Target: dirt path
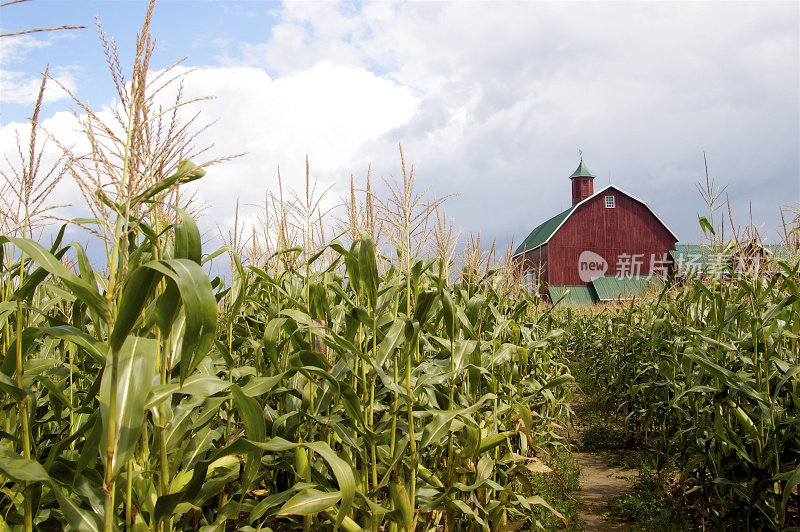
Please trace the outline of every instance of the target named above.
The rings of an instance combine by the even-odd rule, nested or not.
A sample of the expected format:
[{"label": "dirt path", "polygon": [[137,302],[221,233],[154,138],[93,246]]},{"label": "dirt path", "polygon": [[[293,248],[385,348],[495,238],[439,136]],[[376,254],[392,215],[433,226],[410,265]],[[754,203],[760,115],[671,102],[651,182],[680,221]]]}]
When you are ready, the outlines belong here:
[{"label": "dirt path", "polygon": [[610,500],[630,490],[631,486],[630,476],[633,472],[610,465],[608,456],[596,453],[577,452],[572,455],[582,468],[580,477],[581,489],[577,494],[578,510],[580,518],[585,521],[586,531],[621,531],[628,530],[629,526],[623,523],[617,523],[602,519],[603,514],[608,512]]},{"label": "dirt path", "polygon": [[[577,451],[572,454],[574,458],[581,466],[580,482],[581,488],[576,495],[579,517],[584,521],[587,532],[598,531],[621,531],[630,530],[630,525],[603,519],[604,514],[608,514],[610,500],[631,490],[634,471],[611,465],[609,454]],[[579,417],[569,429],[569,436],[572,441],[580,444],[583,432],[586,428]],[[573,390],[576,405],[580,403],[586,398],[577,386]]]}]

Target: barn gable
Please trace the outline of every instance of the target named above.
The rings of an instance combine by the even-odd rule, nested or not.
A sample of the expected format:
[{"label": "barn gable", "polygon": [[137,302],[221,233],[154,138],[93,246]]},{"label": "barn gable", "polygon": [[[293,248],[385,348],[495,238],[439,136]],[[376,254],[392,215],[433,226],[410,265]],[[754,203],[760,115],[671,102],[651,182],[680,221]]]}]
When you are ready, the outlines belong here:
[{"label": "barn gable", "polygon": [[[535,227],[515,250],[513,260],[523,272],[523,284],[537,284],[542,297],[555,299],[566,293],[570,300],[594,299],[599,300],[624,298],[628,293],[641,292],[639,283],[632,280],[642,275],[662,275],[672,270],[673,260],[669,253],[679,239],[645,202],[613,185],[608,185],[595,193],[592,189],[594,177],[582,163],[571,176],[573,205]],[[602,277],[618,279],[599,281],[594,285],[592,281]]]},{"label": "barn gable", "polygon": [[643,205],[677,241],[679,240],[669,228],[652,210],[645,202],[617,187],[613,185],[609,185],[575,205],[544,222],[535,228],[515,251],[514,257],[535,249],[549,242],[556,233],[577,210],[583,205],[612,189]]}]

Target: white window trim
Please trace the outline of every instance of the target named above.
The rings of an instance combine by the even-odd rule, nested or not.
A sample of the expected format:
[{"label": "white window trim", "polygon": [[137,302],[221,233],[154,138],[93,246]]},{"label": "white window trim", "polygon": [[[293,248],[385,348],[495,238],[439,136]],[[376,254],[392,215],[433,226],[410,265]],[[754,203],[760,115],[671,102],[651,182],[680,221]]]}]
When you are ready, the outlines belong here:
[{"label": "white window trim", "polygon": [[522,276],[522,285],[529,290],[531,290],[538,286],[538,270],[535,268],[530,268],[523,271]]},{"label": "white window trim", "polygon": [[611,195],[606,195],[605,198],[605,208],[615,208],[615,196]]}]

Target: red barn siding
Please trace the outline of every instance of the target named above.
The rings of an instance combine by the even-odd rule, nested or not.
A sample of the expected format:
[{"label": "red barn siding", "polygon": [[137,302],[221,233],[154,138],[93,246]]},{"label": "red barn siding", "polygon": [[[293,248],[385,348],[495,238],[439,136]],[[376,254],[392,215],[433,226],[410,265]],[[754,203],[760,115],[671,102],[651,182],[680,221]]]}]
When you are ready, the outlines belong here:
[{"label": "red barn siding", "polygon": [[[676,241],[672,234],[645,205],[631,198],[626,194],[613,188],[608,188],[576,209],[549,240],[548,281],[554,285],[586,285],[580,278],[578,267],[579,255],[586,250],[594,251],[608,261],[608,270],[605,275],[629,275],[634,272],[618,267],[619,255],[637,256],[643,262],[639,274],[646,275],[650,273],[651,258],[671,260],[669,253]],[[608,194],[615,196],[615,208],[605,208],[605,198]]]},{"label": "red barn siding", "polygon": [[548,253],[548,246],[546,244],[533,250],[525,252],[522,258],[523,263],[522,270],[535,269],[540,270],[540,279],[544,280],[547,273]]}]

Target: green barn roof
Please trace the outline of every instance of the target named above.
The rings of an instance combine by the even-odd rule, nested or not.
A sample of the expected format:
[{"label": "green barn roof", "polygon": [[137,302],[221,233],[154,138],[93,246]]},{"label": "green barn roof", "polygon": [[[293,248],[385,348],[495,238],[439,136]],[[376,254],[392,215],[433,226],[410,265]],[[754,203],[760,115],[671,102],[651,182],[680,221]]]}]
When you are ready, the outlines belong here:
[{"label": "green barn roof", "polygon": [[568,216],[574,210],[573,206],[539,225],[531,232],[517,249],[514,254],[516,255],[536,248],[545,243],[560,225]]}]

